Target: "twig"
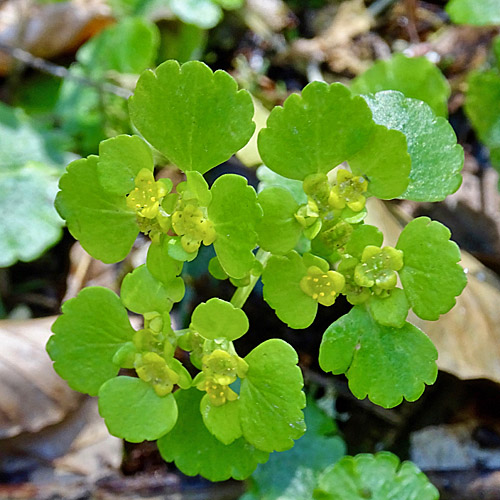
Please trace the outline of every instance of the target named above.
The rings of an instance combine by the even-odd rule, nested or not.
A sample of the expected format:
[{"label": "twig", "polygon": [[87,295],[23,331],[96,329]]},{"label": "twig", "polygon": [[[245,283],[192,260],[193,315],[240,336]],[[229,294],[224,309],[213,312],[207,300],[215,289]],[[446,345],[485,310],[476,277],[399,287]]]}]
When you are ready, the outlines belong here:
[{"label": "twig", "polygon": [[72,74],[67,68],[53,63],[39,57],[34,56],[30,53],[20,48],[12,47],[7,44],[0,42],[0,50],[6,53],[15,59],[27,65],[45,73],[61,78],[69,79],[83,85],[90,86],[102,91],[114,94],[127,100],[132,95],[132,91],[107,82],[97,82],[84,77]]}]

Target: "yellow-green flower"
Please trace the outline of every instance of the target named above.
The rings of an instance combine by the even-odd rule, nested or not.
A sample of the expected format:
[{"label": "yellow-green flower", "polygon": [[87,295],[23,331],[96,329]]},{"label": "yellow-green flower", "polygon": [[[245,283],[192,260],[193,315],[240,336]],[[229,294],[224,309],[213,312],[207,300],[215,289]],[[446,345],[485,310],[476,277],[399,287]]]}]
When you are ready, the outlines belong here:
[{"label": "yellow-green flower", "polygon": [[391,247],[380,248],[375,246],[369,245],[364,250],[361,258],[361,262],[357,265],[354,271],[354,280],[359,286],[366,287],[376,287],[379,291],[391,289],[395,287],[397,283],[397,273],[403,266],[403,252]]},{"label": "yellow-green flower", "polygon": [[148,219],[153,219],[158,215],[160,204],[163,198],[167,193],[167,189],[163,183],[159,181],[155,181],[153,173],[150,169],[143,168],[137,175],[135,179],[135,188],[129,194],[126,201],[128,207],[134,210],[141,217]]},{"label": "yellow-green flower", "polygon": [[350,172],[344,169],[339,169],[337,173],[337,178],[331,189],[328,202],[331,207],[338,210],[348,207],[355,212],[361,211],[365,206],[366,202],[366,198],[364,194],[367,191],[368,183],[362,176],[355,176]]},{"label": "yellow-green flower", "polygon": [[153,352],[147,352],[146,354],[137,354],[134,366],[140,379],[152,385],[155,392],[158,396],[165,396],[172,392],[173,386],[179,382],[179,376],[175,371],[170,368],[164,358]]},{"label": "yellow-green flower", "polygon": [[209,245],[215,241],[216,237],[216,233],[212,223],[204,214],[200,208],[193,204],[189,203],[182,208],[175,211],[172,216],[172,227],[177,235],[181,236],[181,244],[185,251],[191,253],[198,250],[202,242],[205,245]]},{"label": "yellow-green flower", "polygon": [[345,280],[341,273],[331,270],[325,272],[316,266],[310,266],[307,271],[307,275],[303,277],[300,282],[300,286],[303,292],[310,296],[319,303],[325,306],[329,306],[334,303],[337,296],[341,291],[345,284]]}]

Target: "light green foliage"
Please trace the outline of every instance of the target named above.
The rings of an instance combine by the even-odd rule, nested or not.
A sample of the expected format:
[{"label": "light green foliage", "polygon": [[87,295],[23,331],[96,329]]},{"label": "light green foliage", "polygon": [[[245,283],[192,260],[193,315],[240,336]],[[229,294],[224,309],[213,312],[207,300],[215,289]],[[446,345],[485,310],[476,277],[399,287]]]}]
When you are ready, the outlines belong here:
[{"label": "light green foliage", "polygon": [[302,227],[296,219],[295,214],[298,210],[299,206],[291,194],[287,189],[278,187],[270,187],[260,192],[258,196],[258,201],[262,208],[263,212],[263,217],[258,226],[259,242],[259,246],[265,250],[277,254],[286,254],[295,248],[302,232]]},{"label": "light green foliage", "polygon": [[500,24],[500,10],[497,0],[450,0],[446,6],[446,10],[452,21],[457,24],[463,24],[485,26],[494,26]]},{"label": "light green foliage", "polygon": [[298,359],[296,352],[290,345],[280,339],[272,339],[263,342],[244,358],[249,365],[247,376],[242,380],[240,396],[240,411],[241,425],[244,438],[257,448],[268,452],[286,450],[292,447],[295,441],[306,431],[302,409],[305,405],[305,396],[302,391],[303,383],[301,371],[297,365]]},{"label": "light green foliage", "polygon": [[411,462],[400,462],[396,456],[388,452],[380,452],[375,455],[361,454],[354,457],[346,456],[322,474],[318,483],[318,487],[314,493],[314,498],[320,500],[363,500],[367,498],[374,500],[439,500],[438,490],[431,484],[423,473]]},{"label": "light green foliage", "polygon": [[60,239],[63,222],[54,210],[53,205],[57,187],[57,179],[60,174],[59,167],[66,160],[59,150],[55,136],[44,130],[38,130],[34,122],[19,109],[10,108],[0,102],[0,208],[3,214],[0,226],[0,267],[10,266],[18,260],[29,261],[39,256]]},{"label": "light green foliage", "polygon": [[129,193],[135,186],[134,181],[139,172],[143,169],[154,170],[153,158],[151,150],[147,144],[137,136],[119,135],[119,136],[103,141],[99,144],[99,158],[97,167],[99,182],[105,191],[118,195],[124,195]]},{"label": "light green foliage", "polygon": [[122,20],[116,24],[107,28],[84,44],[78,51],[76,57],[79,64],[84,67],[88,75],[94,78],[102,78],[108,70],[123,73],[138,74],[147,68],[153,67],[159,43],[159,32],[156,25],[139,17],[130,17]]},{"label": "light green foliage", "polygon": [[498,102],[500,102],[500,72],[496,69],[485,71],[472,71],[468,76],[467,81],[468,87],[465,100],[465,111],[480,139],[490,149],[490,157],[493,164],[497,169],[500,168],[500,111],[498,107]]},{"label": "light green foliage", "polygon": [[176,61],[168,61],[158,66],[155,72],[145,72],[139,79],[134,95],[130,100],[130,113],[133,123],[147,140],[183,171],[196,170],[202,173],[227,160],[247,143],[253,133],[255,126],[252,121],[253,113],[253,105],[250,95],[244,90],[238,91],[236,83],[227,73],[220,71],[213,72],[203,63],[196,61],[185,63],[181,68]]},{"label": "light green foliage", "polygon": [[60,376],[66,380],[73,389],[95,396],[103,383],[117,375],[120,366],[113,363],[113,357],[120,347],[132,339],[134,332],[129,322],[126,311],[116,294],[108,289],[97,287],[90,287],[81,291],[77,297],[66,302],[62,307],[63,315],[58,318],[52,328],[54,334],[49,340],[47,347],[48,352],[54,363],[54,368]]},{"label": "light green foliage", "polygon": [[99,394],[99,413],[103,417],[110,432],[114,435],[130,442],[141,442],[145,440],[155,440],[167,433],[173,428],[177,420],[177,405],[172,393],[163,398],[158,398],[152,387],[141,379],[121,376],[109,380],[100,387]]},{"label": "light green foliage", "polygon": [[221,20],[223,13],[221,8],[213,0],[170,0],[169,5],[176,16],[185,23],[192,24],[204,29],[208,29],[214,27]]},{"label": "light green foliage", "polygon": [[86,159],[76,160],[67,167],[67,171],[61,178],[59,184],[60,190],[56,198],[55,205],[58,212],[66,221],[70,232],[90,254],[106,263],[116,262],[125,258],[132,246],[139,231],[137,226],[135,213],[127,207],[125,197],[106,192],[99,183],[98,172],[98,156],[91,156]]},{"label": "light green foliage", "polygon": [[40,163],[29,162],[25,166],[16,168],[5,168],[0,170],[0,209],[2,213],[2,220],[0,224],[0,267],[6,267],[14,264],[17,260],[30,261],[38,257],[48,248],[58,241],[62,234],[61,229],[63,222],[54,209],[53,204],[57,189],[58,170]]},{"label": "light green foliage", "polygon": [[381,199],[392,199],[401,195],[406,189],[409,183],[409,176],[411,168],[411,159],[407,151],[406,137],[399,131],[387,129],[383,126],[377,126],[364,147],[348,161],[354,175],[362,175],[369,180],[368,193]]},{"label": "light green foliage", "polygon": [[374,120],[380,124],[404,133],[407,140],[411,163],[410,182],[406,191],[397,197],[417,201],[440,201],[457,190],[461,183],[461,177],[460,172],[463,166],[464,156],[462,148],[456,143],[456,137],[450,124],[443,117],[436,117],[428,105],[414,99],[406,98],[400,92],[392,91],[384,91],[365,98],[373,113]]},{"label": "light green foliage", "polygon": [[267,121],[267,127],[260,131],[258,141],[259,151],[266,166],[282,176],[294,179],[302,180],[309,175],[317,173],[326,173],[355,154],[365,145],[374,127],[369,109],[361,98],[352,96],[348,89],[340,84],[327,85],[320,82],[312,82],[304,88],[301,96],[293,94],[286,100],[283,106],[274,108]]},{"label": "light green foliage", "polygon": [[243,479],[249,476],[255,469],[258,463],[265,462],[268,458],[268,453],[257,449],[242,438],[238,439],[229,445],[225,445],[209,433],[203,422],[199,409],[202,394],[195,389],[185,391],[179,391],[174,394],[178,406],[179,417],[173,430],[158,440],[158,447],[163,458],[167,461],[175,461],[176,466],[185,474],[192,476],[199,474],[213,481],[221,481],[232,477],[236,479]]},{"label": "light green foliage", "polygon": [[257,197],[254,189],[248,185],[243,177],[231,174],[220,176],[211,187],[212,202],[208,208],[208,215],[214,226],[217,235],[214,245],[217,256],[222,267],[229,276],[235,278],[244,278],[254,266],[255,258],[252,252],[257,243],[257,236],[256,227],[263,213],[257,202]]},{"label": "light green foliage", "polygon": [[264,300],[274,309],[278,317],[292,328],[302,329],[311,325],[317,313],[318,302],[303,292],[300,286],[300,282],[307,273],[307,268],[299,254],[294,251],[285,256],[272,256],[269,260],[262,276],[264,286],[263,293]]},{"label": "light green foliage", "polygon": [[305,412],[305,419],[307,427],[306,433],[298,440],[293,448],[284,452],[271,454],[269,461],[259,466],[251,477],[251,491],[240,500],[312,500],[313,490],[322,471],[333,464],[345,454],[346,448],[342,439],[334,434],[334,426],[332,420],[317,407],[313,400],[308,400]]},{"label": "light green foliage", "polygon": [[[92,288],[66,304],[47,348],[58,371],[74,388],[100,396],[99,407],[111,432],[132,441],[158,438],[161,455],[188,475],[200,474],[212,480],[244,479],[274,451],[288,451],[305,432],[303,380],[295,350],[281,339],[268,339],[240,358],[234,343],[249,331],[249,322],[242,308],[260,277],[263,283],[263,298],[291,328],[306,328],[314,321],[319,304],[329,308],[341,294],[355,307],[326,330],[319,352],[322,369],[347,376],[353,394],[387,407],[418,398],[426,385],[435,382],[437,352],[425,334],[405,320],[410,306],[424,319],[433,318],[449,309],[465,284],[458,251],[445,227],[421,217],[404,228],[396,249],[384,245],[381,231],[364,223],[369,195],[380,198],[441,199],[459,186],[462,152],[446,120],[435,117],[427,105],[396,92],[384,92],[365,98],[354,96],[344,85],[313,83],[272,112],[257,141],[267,165],[258,171],[266,186],[258,196],[242,175],[221,174],[210,187],[202,174],[230,157],[247,142],[254,129],[252,99],[225,72],[213,72],[199,61],[180,65],[168,60],[155,71],[142,74],[130,106],[133,123],[153,146],[186,172],[186,180],[173,188],[171,180],[154,177],[154,161],[149,145],[138,137],[122,135],[101,143],[99,155],[73,162],[61,180],[56,204],[72,232],[92,255],[109,263],[125,258],[139,230],[151,239],[146,261],[122,280],[121,301],[110,291]],[[272,500],[282,487],[290,499],[310,498],[319,473],[344,450],[338,439],[326,436],[332,429],[314,415],[309,436],[283,459],[294,471],[259,495]],[[169,312],[184,297],[183,262],[195,260],[202,245],[213,245],[216,254],[207,265],[211,274],[237,287],[229,303],[216,297],[198,305],[182,329],[173,331]],[[131,329],[125,307],[144,316],[142,329]],[[116,376],[120,367],[135,371],[136,377]],[[296,466],[300,454],[311,455],[306,466]]]},{"label": "light green foliage", "polygon": [[455,297],[461,293],[467,282],[465,272],[458,263],[461,257],[458,246],[450,240],[450,231],[444,226],[438,222],[425,217],[420,217],[409,223],[402,232],[398,241],[397,248],[404,252],[404,266],[400,272],[401,281],[414,312],[423,319],[430,320],[437,320],[441,314],[448,312],[455,304]]},{"label": "light green foliage", "polygon": [[345,373],[349,381],[349,386],[354,395],[360,399],[368,396],[371,401],[386,408],[397,406],[404,398],[409,401],[414,401],[420,397],[426,384],[433,384],[437,375],[437,351],[427,336],[416,327],[406,322],[402,328],[387,327],[377,323],[363,306],[356,306],[346,315],[335,322],[326,330],[320,347],[319,362],[322,369],[337,374]]},{"label": "light green foliage", "polygon": [[151,274],[146,265],[142,265],[137,268],[131,273],[127,274],[122,283],[121,292],[121,298],[124,305],[130,310],[136,313],[142,314],[151,311],[166,312],[170,311],[173,302],[181,301],[184,294],[184,282],[180,279],[179,281],[173,280],[167,285],[165,285]]},{"label": "light green foliage", "polygon": [[191,327],[206,339],[224,339],[231,341],[238,339],[248,331],[249,325],[248,320],[244,312],[240,309],[236,308],[230,303],[217,298],[213,298],[204,303],[198,305],[192,314]]},{"label": "light green foliage", "polygon": [[427,103],[437,116],[448,116],[447,101],[451,92],[447,79],[435,65],[425,57],[410,58],[400,53],[396,53],[390,59],[377,61],[374,65],[351,82],[351,90],[358,94],[369,94],[387,90],[401,91],[406,97],[418,99]]}]

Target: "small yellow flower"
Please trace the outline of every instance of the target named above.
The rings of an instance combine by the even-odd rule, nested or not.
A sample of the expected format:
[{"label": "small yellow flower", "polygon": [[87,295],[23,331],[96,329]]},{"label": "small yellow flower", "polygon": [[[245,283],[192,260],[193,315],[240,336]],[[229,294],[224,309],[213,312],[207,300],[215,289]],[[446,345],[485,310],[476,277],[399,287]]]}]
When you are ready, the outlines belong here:
[{"label": "small yellow flower", "polygon": [[215,230],[211,221],[205,216],[200,208],[193,204],[189,203],[182,208],[174,212],[172,216],[172,227],[176,234],[181,236],[181,242],[182,246],[186,252],[191,253],[197,251],[202,243],[207,246],[214,242],[216,238]]},{"label": "small yellow flower", "polygon": [[350,172],[344,169],[339,169],[337,173],[337,178],[332,187],[328,201],[329,205],[334,209],[341,210],[347,206],[353,211],[358,212],[362,210],[366,203],[366,198],[363,194],[367,191],[368,183],[362,176],[355,176]]},{"label": "small yellow flower", "polygon": [[307,271],[307,275],[302,278],[300,285],[302,291],[324,306],[329,306],[334,303],[337,296],[342,290],[345,284],[345,280],[341,273],[331,270],[325,272],[316,266],[310,266]]},{"label": "small yellow flower", "polygon": [[129,194],[126,201],[129,208],[134,210],[139,216],[148,219],[153,219],[158,215],[160,204],[163,198],[168,193],[164,183],[155,181],[153,173],[150,169],[143,168],[137,175],[135,179],[135,188]]},{"label": "small yellow flower", "polygon": [[153,352],[148,352],[146,353],[137,355],[134,365],[136,372],[140,379],[152,385],[155,392],[158,396],[165,396],[171,393],[174,385],[179,381],[179,375],[167,365],[167,363],[163,357]]}]

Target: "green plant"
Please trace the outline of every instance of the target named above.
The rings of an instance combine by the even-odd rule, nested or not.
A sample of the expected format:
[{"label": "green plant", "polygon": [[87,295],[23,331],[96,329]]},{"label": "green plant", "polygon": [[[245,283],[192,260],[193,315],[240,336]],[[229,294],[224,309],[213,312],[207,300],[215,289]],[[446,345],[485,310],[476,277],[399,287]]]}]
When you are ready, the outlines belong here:
[{"label": "green plant", "polygon": [[[167,62],[141,76],[129,105],[131,120],[144,139],[187,174],[174,193],[171,180],[155,179],[152,148],[138,136],[123,135],[101,142],[98,155],[72,162],[62,176],[56,206],[72,233],[92,256],[109,263],[125,259],[140,231],[152,239],[146,262],[124,278],[119,296],[101,287],[89,287],[63,305],[63,315],[56,321],[47,347],[56,371],[77,391],[99,396],[99,410],[112,434],[134,442],[157,439],[161,454],[188,475],[200,474],[212,480],[246,477],[274,451],[289,450],[305,430],[303,380],[295,350],[281,339],[267,339],[242,359],[233,344],[250,329],[242,307],[261,276],[264,299],[291,328],[303,329],[313,322],[319,305],[330,307],[339,295],[345,295],[354,308],[326,330],[318,358],[323,370],[346,374],[352,393],[386,407],[417,399],[437,377],[436,350],[424,333],[405,320],[410,308],[422,319],[434,320],[452,308],[466,281],[458,249],[445,226],[421,216],[407,225],[394,248],[384,245],[381,230],[365,223],[368,198],[440,201],[459,187],[463,155],[449,124],[423,103],[391,90],[360,98],[340,84],[312,83],[274,109],[258,138],[260,155],[267,166],[266,187],[258,195],[241,175],[224,174],[210,188],[202,175],[228,159],[246,144],[254,132],[252,100],[225,71],[213,72],[201,62]],[[173,331],[169,312],[184,296],[183,263],[195,259],[201,245],[213,245],[216,255],[208,267],[215,278],[229,279],[236,288],[230,303],[215,297],[195,307],[188,328]],[[144,327],[135,332],[129,323],[127,309],[144,317]],[[134,369],[138,377],[117,376],[120,368]]]}]

